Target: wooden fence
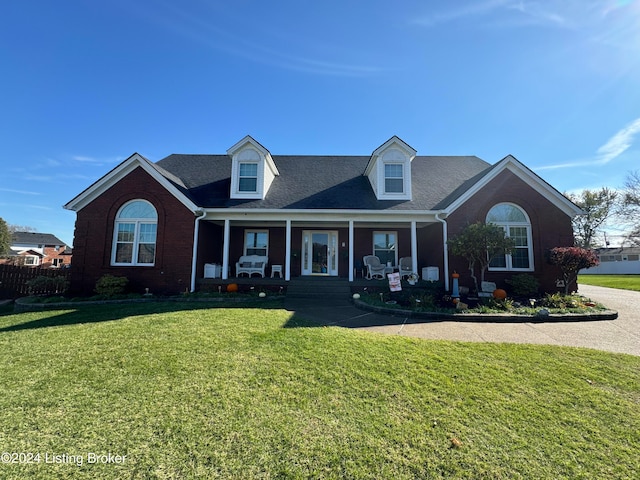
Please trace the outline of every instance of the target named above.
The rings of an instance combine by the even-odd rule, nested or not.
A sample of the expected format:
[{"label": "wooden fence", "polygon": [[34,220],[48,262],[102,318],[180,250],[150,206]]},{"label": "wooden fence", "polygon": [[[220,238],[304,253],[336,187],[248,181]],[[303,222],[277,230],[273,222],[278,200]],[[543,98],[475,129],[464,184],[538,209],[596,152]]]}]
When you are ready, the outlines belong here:
[{"label": "wooden fence", "polygon": [[26,282],[39,276],[68,280],[70,280],[70,274],[71,272],[69,268],[62,269],[38,268],[0,264],[0,299],[7,299],[25,296],[32,294],[49,294],[62,293],[54,287],[44,287],[34,291],[27,286]]}]

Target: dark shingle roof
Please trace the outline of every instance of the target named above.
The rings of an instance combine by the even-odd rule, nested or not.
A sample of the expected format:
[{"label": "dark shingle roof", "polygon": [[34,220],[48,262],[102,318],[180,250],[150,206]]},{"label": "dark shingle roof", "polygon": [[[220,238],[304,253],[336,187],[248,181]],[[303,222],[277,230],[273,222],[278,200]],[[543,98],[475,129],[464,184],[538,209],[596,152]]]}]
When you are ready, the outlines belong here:
[{"label": "dark shingle roof", "polygon": [[41,245],[45,245],[62,246],[66,244],[52,234],[32,232],[12,232],[12,244]]},{"label": "dark shingle roof", "polygon": [[271,155],[280,174],[275,178],[264,200],[233,200],[229,198],[231,179],[231,158],[227,155],[197,155],[173,154],[154,164],[159,172],[175,184],[196,204],[203,207],[286,209],[359,209],[382,210],[431,210],[443,208],[454,200],[490,169],[491,165],[475,156],[416,156],[412,162],[412,200],[377,200],[367,177],[363,174],[370,156],[303,156]]}]

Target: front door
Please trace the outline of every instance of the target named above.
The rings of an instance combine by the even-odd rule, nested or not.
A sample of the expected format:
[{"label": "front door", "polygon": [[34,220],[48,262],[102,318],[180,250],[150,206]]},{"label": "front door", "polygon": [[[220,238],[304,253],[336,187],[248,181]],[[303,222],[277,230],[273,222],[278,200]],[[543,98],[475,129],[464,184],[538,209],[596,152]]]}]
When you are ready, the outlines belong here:
[{"label": "front door", "polygon": [[338,231],[303,231],[302,240],[302,275],[315,275],[338,276]]}]

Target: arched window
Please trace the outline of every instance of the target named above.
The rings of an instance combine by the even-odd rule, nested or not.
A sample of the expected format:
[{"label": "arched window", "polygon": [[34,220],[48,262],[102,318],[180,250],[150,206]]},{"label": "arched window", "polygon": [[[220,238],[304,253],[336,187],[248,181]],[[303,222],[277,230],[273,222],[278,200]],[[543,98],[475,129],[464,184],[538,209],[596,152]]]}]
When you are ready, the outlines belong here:
[{"label": "arched window", "polygon": [[515,246],[511,253],[507,255],[495,257],[490,264],[488,269],[493,270],[534,271],[531,229],[531,225],[528,217],[525,211],[516,205],[507,203],[502,203],[494,206],[488,213],[485,222],[495,224],[503,228],[506,236],[511,237],[515,242]]},{"label": "arched window", "polygon": [[134,265],[153,266],[155,259],[157,224],[157,213],[155,207],[145,200],[134,200],[127,203],[119,210],[115,220],[112,256],[112,265]]}]

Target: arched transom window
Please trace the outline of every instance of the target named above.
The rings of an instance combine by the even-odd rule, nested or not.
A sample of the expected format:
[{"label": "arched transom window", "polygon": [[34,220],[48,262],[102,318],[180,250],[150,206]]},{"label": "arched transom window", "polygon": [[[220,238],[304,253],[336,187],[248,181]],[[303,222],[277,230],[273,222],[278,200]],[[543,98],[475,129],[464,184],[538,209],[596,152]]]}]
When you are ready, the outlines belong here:
[{"label": "arched transom window", "polygon": [[127,203],[121,208],[116,216],[114,230],[114,236],[112,254],[112,265],[132,265],[153,266],[155,259],[157,224],[157,213],[155,207],[145,200],[134,200]]},{"label": "arched transom window", "polygon": [[503,228],[506,236],[510,237],[515,241],[515,246],[511,253],[507,255],[494,257],[489,266],[489,270],[533,271],[533,255],[531,231],[531,225],[528,217],[525,211],[516,205],[507,203],[502,203],[494,206],[488,213],[485,222],[495,224]]}]

